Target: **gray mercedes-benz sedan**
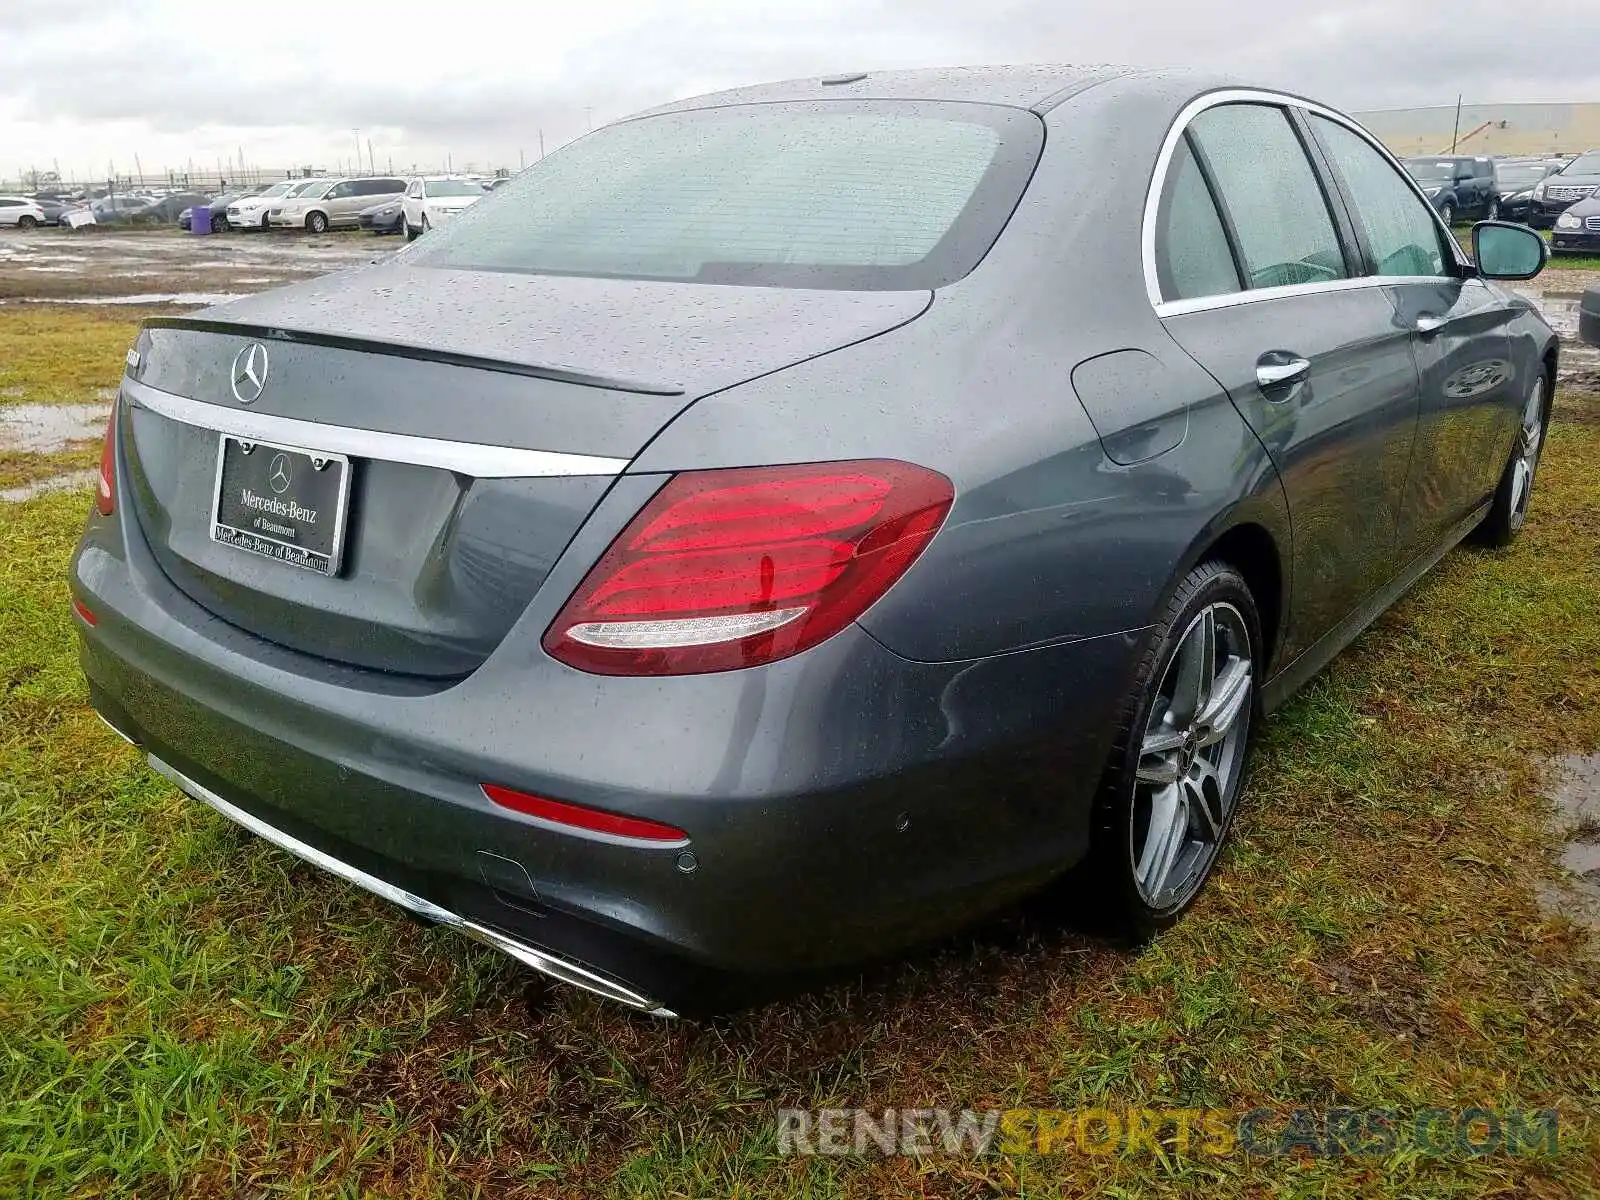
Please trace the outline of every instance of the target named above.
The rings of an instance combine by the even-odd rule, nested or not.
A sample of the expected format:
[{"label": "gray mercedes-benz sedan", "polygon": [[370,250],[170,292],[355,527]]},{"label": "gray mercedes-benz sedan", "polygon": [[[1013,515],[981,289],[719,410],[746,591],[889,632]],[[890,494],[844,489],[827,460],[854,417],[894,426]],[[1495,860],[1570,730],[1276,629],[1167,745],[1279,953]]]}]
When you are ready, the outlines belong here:
[{"label": "gray mercedes-benz sedan", "polygon": [[1532,277],[1548,252],[1525,227],[1482,223],[1470,261],[1392,155],[1350,119],[1308,100],[1185,74],[1035,66],[854,75],[777,84],[684,101],[604,128],[560,150],[392,259],[183,317],[148,320],[130,354],[106,440],[99,493],[70,576],[94,707],[185,792],[309,861],[555,976],[649,1012],[718,1006],[774,980],[883,955],[970,922],[1061,875],[1095,918],[1139,936],[1161,928],[1193,903],[1235,818],[1250,736],[1270,712],[1466,534],[1505,544],[1523,525],[1550,406],[1558,340],[1532,306],[1495,281]]}]

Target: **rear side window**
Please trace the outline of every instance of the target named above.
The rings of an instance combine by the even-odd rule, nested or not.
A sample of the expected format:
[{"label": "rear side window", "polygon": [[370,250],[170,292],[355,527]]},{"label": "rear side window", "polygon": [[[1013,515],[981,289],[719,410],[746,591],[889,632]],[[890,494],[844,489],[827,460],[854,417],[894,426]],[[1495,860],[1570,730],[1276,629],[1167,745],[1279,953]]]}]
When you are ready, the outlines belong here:
[{"label": "rear side window", "polygon": [[965,275],[987,251],[1017,203],[1042,146],[1042,124],[1035,114],[997,106],[929,102],[837,101],[739,106],[663,114],[606,127],[546,157],[432,237],[412,261],[427,265],[523,272],[776,286],[871,289],[935,287]]},{"label": "rear side window", "polygon": [[1189,299],[1240,292],[1240,279],[1223,224],[1207,184],[1185,139],[1180,139],[1169,169],[1163,215],[1158,225],[1156,246],[1157,266],[1162,297],[1170,300]]},{"label": "rear side window", "polygon": [[1440,232],[1432,211],[1382,155],[1357,134],[1338,123],[1313,114],[1311,121],[1349,192],[1357,221],[1362,227],[1378,276],[1442,276],[1447,273]]},{"label": "rear side window", "polygon": [[1349,276],[1326,198],[1304,149],[1286,113],[1274,106],[1236,103],[1206,110],[1190,124],[1189,133],[1217,188],[1221,206],[1231,220],[1250,289],[1333,281]]}]

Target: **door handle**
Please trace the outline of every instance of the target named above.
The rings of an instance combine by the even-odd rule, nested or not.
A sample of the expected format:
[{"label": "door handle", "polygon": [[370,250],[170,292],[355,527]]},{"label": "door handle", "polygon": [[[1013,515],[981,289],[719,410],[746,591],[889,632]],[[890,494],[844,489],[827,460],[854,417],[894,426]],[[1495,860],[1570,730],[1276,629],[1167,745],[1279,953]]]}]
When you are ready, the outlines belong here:
[{"label": "door handle", "polygon": [[1414,324],[1414,328],[1417,333],[1425,337],[1433,335],[1445,327],[1448,321],[1444,317],[1429,315],[1418,316]]},{"label": "door handle", "polygon": [[1264,390],[1278,389],[1299,382],[1309,375],[1311,364],[1307,359],[1284,351],[1271,351],[1261,356],[1258,361],[1256,373],[1259,386]]}]

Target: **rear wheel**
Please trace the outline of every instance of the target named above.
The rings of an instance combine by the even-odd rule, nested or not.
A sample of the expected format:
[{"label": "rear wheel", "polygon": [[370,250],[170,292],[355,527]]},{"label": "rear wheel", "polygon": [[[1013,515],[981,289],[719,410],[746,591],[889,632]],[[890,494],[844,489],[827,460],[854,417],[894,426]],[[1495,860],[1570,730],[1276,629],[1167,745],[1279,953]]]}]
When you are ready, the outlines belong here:
[{"label": "rear wheel", "polygon": [[32,229],[36,227],[38,223],[37,219],[30,215],[25,214],[20,217],[18,223],[19,227],[23,229]]},{"label": "rear wheel", "polygon": [[320,212],[314,211],[306,217],[306,227],[311,233],[321,234],[326,232],[329,226],[328,216]]},{"label": "rear wheel", "polygon": [[425,234],[430,231],[430,225],[428,216],[425,212],[422,217],[421,232]]},{"label": "rear wheel", "polygon": [[1485,215],[1485,220],[1498,220],[1501,216],[1501,203],[1499,197],[1494,197],[1489,200],[1486,206]]},{"label": "rear wheel", "polygon": [[405,236],[407,241],[415,241],[419,235],[419,231],[415,229],[402,217],[402,224]]},{"label": "rear wheel", "polygon": [[1525,399],[1518,435],[1487,515],[1474,532],[1475,540],[1492,547],[1502,547],[1510,544],[1521,531],[1525,523],[1548,422],[1550,384],[1548,369],[1541,366]]},{"label": "rear wheel", "polygon": [[1171,924],[1191,905],[1211,872],[1234,819],[1257,703],[1255,683],[1261,644],[1257,607],[1245,579],[1226,562],[1208,561],[1193,569],[1176,590],[1145,651],[1095,805],[1090,853],[1076,874],[1078,897],[1118,933],[1143,938]]},{"label": "rear wheel", "polygon": [[1454,225],[1456,212],[1454,204],[1447,200],[1440,208],[1440,214],[1444,222],[1448,225]]}]

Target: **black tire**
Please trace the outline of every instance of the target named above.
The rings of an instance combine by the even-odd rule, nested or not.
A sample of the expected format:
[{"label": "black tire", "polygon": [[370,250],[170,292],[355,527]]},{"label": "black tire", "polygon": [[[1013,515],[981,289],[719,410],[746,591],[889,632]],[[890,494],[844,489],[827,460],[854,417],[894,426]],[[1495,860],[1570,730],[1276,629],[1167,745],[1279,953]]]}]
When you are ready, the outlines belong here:
[{"label": "black tire", "polygon": [[230,232],[231,227],[225,215],[214,214],[211,219],[211,232],[221,234]]},{"label": "black tire", "polygon": [[38,225],[37,219],[30,215],[25,214],[20,217],[18,223],[19,228],[26,230],[30,230],[34,228]]},{"label": "black tire", "polygon": [[1551,383],[1548,366],[1541,367],[1525,398],[1518,432],[1487,515],[1473,533],[1473,540],[1486,547],[1499,548],[1510,545],[1522,531],[1536,478],[1551,410]]},{"label": "black tire", "polygon": [[1453,226],[1456,214],[1456,210],[1453,202],[1447,201],[1441,205],[1440,212],[1441,217],[1447,226]]},{"label": "black tire", "polygon": [[321,234],[327,232],[329,225],[328,216],[318,211],[313,211],[306,217],[305,224],[306,229],[314,234]]},{"label": "black tire", "polygon": [[430,226],[429,219],[426,212],[423,213],[421,225],[421,233],[426,235],[430,230]]},{"label": "black tire", "polygon": [[270,231],[270,226],[269,213],[264,211],[259,223],[259,228],[263,231]]},{"label": "black tire", "polygon": [[1484,220],[1499,220],[1501,216],[1501,203],[1498,197],[1491,197],[1485,207]]},{"label": "black tire", "polygon": [[[1176,588],[1143,651],[1093,809],[1089,852],[1067,883],[1078,917],[1103,932],[1139,941],[1173,924],[1194,902],[1218,860],[1236,814],[1250,747],[1260,714],[1258,684],[1264,654],[1257,605],[1244,577],[1227,562],[1209,560],[1192,569]],[[1197,857],[1170,892],[1149,896],[1139,874],[1142,858],[1151,855],[1155,808],[1161,788],[1141,778],[1141,769],[1174,765],[1144,753],[1154,737],[1169,726],[1173,698],[1164,694],[1176,670],[1182,676],[1179,654],[1204,614],[1226,610],[1229,625],[1226,664],[1243,663],[1247,674],[1234,721],[1243,725],[1218,744],[1230,763],[1225,790],[1205,789],[1211,801],[1190,814],[1184,838],[1194,835]],[[1172,748],[1178,790],[1187,811],[1195,793],[1186,791],[1203,756],[1185,731],[1182,746]],[[1190,854],[1187,841],[1171,867],[1175,872]],[[1212,659],[1224,647],[1220,615]]]},{"label": "black tire", "polygon": [[408,242],[415,241],[419,235],[419,231],[415,229],[407,222],[402,220],[405,237]]}]

